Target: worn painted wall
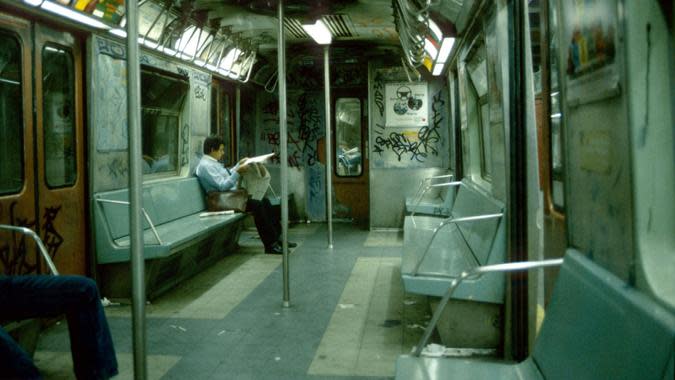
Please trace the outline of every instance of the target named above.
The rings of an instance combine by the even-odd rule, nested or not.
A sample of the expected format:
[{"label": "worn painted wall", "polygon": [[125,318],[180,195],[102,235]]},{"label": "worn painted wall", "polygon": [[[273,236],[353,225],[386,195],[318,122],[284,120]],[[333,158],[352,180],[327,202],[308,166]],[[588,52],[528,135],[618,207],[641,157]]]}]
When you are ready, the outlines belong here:
[{"label": "worn painted wall", "polygon": [[[94,35],[89,42],[89,107],[90,175],[92,193],[128,187],[128,133],[126,87],[126,50],[123,45],[113,40]],[[173,63],[152,54],[141,52],[140,63],[149,66],[172,72],[186,77],[189,81],[189,92],[182,110],[180,133],[182,157],[180,176],[187,175],[201,155],[201,144],[209,131],[210,89],[211,75],[180,64]]]},{"label": "worn painted wall", "polygon": [[[627,281],[633,281],[635,276],[633,226],[632,178],[633,172],[630,160],[630,147],[626,83],[624,60],[627,53],[624,37],[623,22],[617,1],[588,3],[575,7],[572,3],[562,2],[560,46],[570,46],[563,50],[560,62],[564,63],[562,79],[564,102],[563,115],[565,131],[566,159],[566,216],[569,244],[579,249],[601,265]],[[584,63],[584,56],[576,56],[577,45],[589,32],[587,26],[594,22],[593,15],[602,15],[602,43],[606,48],[605,59],[592,65]],[[588,62],[592,59],[602,59],[599,52],[594,56],[589,53]],[[600,11],[588,8],[601,7]]]},{"label": "worn painted wall", "polygon": [[633,173],[634,220],[636,241],[637,286],[665,301],[671,308],[675,308],[675,282],[672,277],[675,272],[675,205],[673,193],[675,186],[675,84],[675,54],[673,34],[675,30],[672,26],[670,35],[665,21],[665,17],[655,0],[647,3],[626,2],[627,62],[631,142]]}]

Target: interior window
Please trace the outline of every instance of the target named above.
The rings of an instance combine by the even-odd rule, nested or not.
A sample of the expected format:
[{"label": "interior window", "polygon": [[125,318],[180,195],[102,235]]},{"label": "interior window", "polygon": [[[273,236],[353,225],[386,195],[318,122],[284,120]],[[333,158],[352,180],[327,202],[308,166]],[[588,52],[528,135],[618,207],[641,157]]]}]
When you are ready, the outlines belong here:
[{"label": "interior window", "polygon": [[467,84],[467,112],[468,130],[465,137],[469,139],[469,149],[472,153],[470,154],[469,173],[476,173],[480,170],[480,177],[487,181],[491,181],[492,171],[492,163],[490,139],[490,131],[487,70],[486,51],[482,36],[479,36],[468,55],[466,62]]},{"label": "interior window", "polygon": [[355,177],[362,175],[362,157],[361,148],[362,144],[361,125],[361,103],[359,98],[340,98],[336,100],[335,111],[335,129],[336,147],[335,151],[336,175],[343,177]]},{"label": "interior window", "polygon": [[[180,113],[188,88],[188,80],[184,77],[147,68],[143,68],[141,74],[142,139],[143,167],[144,174],[163,173],[174,173],[178,171],[180,159]],[[166,94],[173,94],[167,97]]]},{"label": "interior window", "polygon": [[559,211],[563,211],[565,203],[563,187],[564,181],[563,133],[562,128],[562,113],[560,87],[558,75],[559,66],[557,52],[558,52],[557,19],[555,6],[551,6],[549,9],[550,41],[549,39],[550,53],[550,87],[551,91],[550,108],[550,122],[551,182],[552,199],[555,208]]},{"label": "interior window", "polygon": [[15,37],[0,33],[0,195],[18,193],[21,189],[24,181],[23,158],[23,114],[21,78],[21,49],[18,41]]},{"label": "interior window", "polygon": [[45,165],[45,177],[47,185],[52,188],[72,186],[76,182],[77,174],[75,119],[74,64],[71,52],[61,47],[53,45],[48,45],[43,48],[42,54],[43,114]]}]

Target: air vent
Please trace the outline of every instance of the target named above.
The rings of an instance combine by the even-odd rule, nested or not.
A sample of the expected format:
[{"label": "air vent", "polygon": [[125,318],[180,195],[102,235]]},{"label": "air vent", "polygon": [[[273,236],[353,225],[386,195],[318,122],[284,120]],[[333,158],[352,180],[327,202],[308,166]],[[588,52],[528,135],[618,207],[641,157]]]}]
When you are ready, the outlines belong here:
[{"label": "air vent", "polygon": [[[354,37],[355,35],[353,24],[348,14],[336,14],[323,16],[321,19],[331,32],[333,38],[347,38]],[[310,39],[309,35],[305,32],[299,19],[293,18],[285,18],[284,23],[285,29],[290,37],[300,39]]]},{"label": "air vent", "polygon": [[322,20],[326,25],[329,29],[334,38],[347,37],[352,37],[356,34],[353,31],[353,25],[350,18],[348,14],[337,14],[333,15],[322,16]]},{"label": "air vent", "polygon": [[305,38],[309,38],[309,37],[304,30],[301,23],[298,19],[292,18],[284,18],[284,22],[285,30],[291,37],[300,39]]}]

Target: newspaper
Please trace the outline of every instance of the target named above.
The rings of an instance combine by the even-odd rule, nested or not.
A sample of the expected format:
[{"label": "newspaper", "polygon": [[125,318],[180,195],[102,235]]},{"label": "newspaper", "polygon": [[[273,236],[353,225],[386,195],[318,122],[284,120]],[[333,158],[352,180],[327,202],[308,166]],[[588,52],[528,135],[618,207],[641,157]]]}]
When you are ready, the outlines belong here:
[{"label": "newspaper", "polygon": [[268,159],[274,156],[276,154],[274,152],[267,154],[248,158],[244,161],[244,165],[246,165],[254,163],[263,163]]},{"label": "newspaper", "polygon": [[270,175],[262,163],[249,163],[249,170],[242,174],[240,185],[241,188],[245,188],[248,192],[252,199],[261,200],[267,191],[270,181]]}]

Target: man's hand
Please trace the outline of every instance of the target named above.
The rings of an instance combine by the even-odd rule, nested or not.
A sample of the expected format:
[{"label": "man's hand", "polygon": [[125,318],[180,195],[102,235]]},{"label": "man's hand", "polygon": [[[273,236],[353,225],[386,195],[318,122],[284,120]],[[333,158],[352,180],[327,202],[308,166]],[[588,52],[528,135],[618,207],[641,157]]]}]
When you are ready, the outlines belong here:
[{"label": "man's hand", "polygon": [[249,169],[249,165],[245,164],[244,164],[247,159],[248,161],[248,157],[243,157],[238,163],[239,166],[238,167],[237,172],[242,173],[242,174],[247,172]]},{"label": "man's hand", "polygon": [[247,165],[240,165],[237,170],[237,172],[242,174],[247,172],[249,170],[250,166],[251,165],[245,164]]}]

